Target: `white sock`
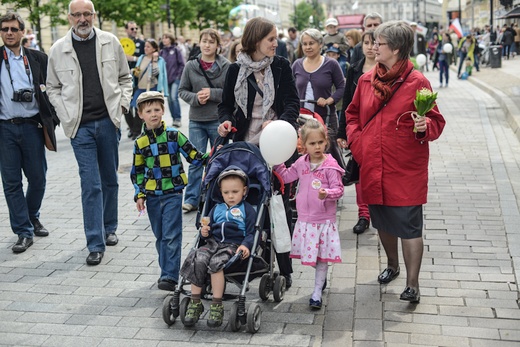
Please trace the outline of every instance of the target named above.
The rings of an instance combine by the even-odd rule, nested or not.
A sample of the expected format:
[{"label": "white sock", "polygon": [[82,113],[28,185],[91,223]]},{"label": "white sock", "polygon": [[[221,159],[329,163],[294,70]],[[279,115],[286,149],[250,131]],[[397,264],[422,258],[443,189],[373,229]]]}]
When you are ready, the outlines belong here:
[{"label": "white sock", "polygon": [[322,289],[326,279],[327,275],[328,267],[328,263],[326,262],[319,262],[319,260],[316,264],[315,271],[315,286],[314,291],[312,295],[312,300],[319,301],[321,301],[322,295]]}]

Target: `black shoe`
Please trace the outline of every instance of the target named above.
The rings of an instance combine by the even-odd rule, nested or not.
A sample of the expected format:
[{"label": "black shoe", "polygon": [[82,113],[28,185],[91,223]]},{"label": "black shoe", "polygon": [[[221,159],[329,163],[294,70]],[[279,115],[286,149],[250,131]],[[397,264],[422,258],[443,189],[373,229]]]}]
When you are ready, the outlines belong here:
[{"label": "black shoe", "polygon": [[13,245],[12,250],[15,253],[21,253],[26,251],[33,243],[33,238],[28,238],[19,236],[18,241]]},{"label": "black shoe", "polygon": [[108,234],[106,238],[106,242],[105,242],[107,246],[113,246],[117,245],[118,241],[118,237],[117,236],[115,233],[110,233],[112,234]]},{"label": "black shoe", "polygon": [[286,290],[290,288],[292,285],[292,278],[290,274],[288,275],[282,275],[284,276],[286,281],[285,282],[285,286]]},{"label": "black shoe", "polygon": [[400,273],[400,269],[398,266],[396,270],[394,270],[390,268],[386,268],[378,277],[378,282],[382,284],[385,284],[390,282],[396,278]]},{"label": "black shoe", "polygon": [[356,234],[360,234],[364,232],[369,227],[370,223],[367,218],[361,217],[353,228],[353,232]]},{"label": "black shoe", "polygon": [[34,228],[34,235],[41,237],[45,237],[49,235],[49,234],[48,230],[44,227],[38,219],[32,219],[31,222]]},{"label": "black shoe", "polygon": [[158,282],[158,287],[160,290],[171,291],[175,291],[177,283],[173,280],[169,279],[160,279]]},{"label": "black shoe", "polygon": [[86,259],[86,263],[89,265],[99,265],[103,257],[104,253],[102,252],[90,252],[90,253]]},{"label": "black shoe", "polygon": [[416,290],[410,287],[406,287],[404,291],[402,292],[400,296],[400,300],[408,301],[412,303],[419,303],[420,301],[420,293],[419,289]]}]

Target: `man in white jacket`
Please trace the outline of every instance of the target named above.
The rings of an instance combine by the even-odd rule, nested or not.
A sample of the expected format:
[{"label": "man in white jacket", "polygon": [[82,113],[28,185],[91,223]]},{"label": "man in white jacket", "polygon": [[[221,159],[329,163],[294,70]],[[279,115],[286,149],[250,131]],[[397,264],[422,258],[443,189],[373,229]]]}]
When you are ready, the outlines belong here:
[{"label": "man in white jacket", "polygon": [[69,5],[68,19],[72,29],[51,47],[49,56],[47,86],[47,92],[60,120],[66,136],[70,137],[80,173],[84,229],[86,236],[89,253],[86,262],[90,265],[98,265],[102,260],[106,245],[111,246],[117,244],[118,239],[115,233],[117,228],[118,184],[117,178],[118,160],[118,146],[121,135],[120,124],[122,114],[129,109],[132,91],[132,81],[126,57],[118,39],[112,34],[93,27],[93,23],[96,16],[93,3],[89,0],[72,0]]}]

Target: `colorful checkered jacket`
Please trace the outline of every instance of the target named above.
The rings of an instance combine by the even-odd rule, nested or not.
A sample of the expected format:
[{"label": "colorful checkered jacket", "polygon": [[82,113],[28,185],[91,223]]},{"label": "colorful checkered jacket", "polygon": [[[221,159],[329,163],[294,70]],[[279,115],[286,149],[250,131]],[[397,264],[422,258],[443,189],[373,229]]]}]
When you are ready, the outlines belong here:
[{"label": "colorful checkered jacket", "polygon": [[204,165],[207,155],[200,152],[194,147],[184,134],[172,127],[167,127],[163,121],[162,126],[156,129],[149,130],[145,127],[143,132],[135,141],[133,155],[133,163],[130,176],[135,189],[134,201],[140,198],[146,198],[146,195],[161,195],[181,192],[188,182],[187,176],[182,165],[181,154],[185,157],[188,162],[195,165]]}]

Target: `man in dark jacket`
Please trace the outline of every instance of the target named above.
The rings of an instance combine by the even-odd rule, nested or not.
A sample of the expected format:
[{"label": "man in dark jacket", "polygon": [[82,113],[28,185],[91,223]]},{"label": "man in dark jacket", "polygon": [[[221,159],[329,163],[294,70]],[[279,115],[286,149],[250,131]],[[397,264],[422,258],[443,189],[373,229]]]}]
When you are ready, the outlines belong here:
[{"label": "man in dark jacket", "polygon": [[[25,32],[24,20],[15,12],[9,12],[0,18],[1,31],[0,35],[4,43],[0,50],[2,57],[0,81],[0,169],[5,197],[9,211],[11,228],[19,238],[11,250],[15,253],[24,252],[33,244],[33,236],[48,236],[49,233],[39,221],[40,209],[45,190],[47,165],[45,155],[45,146],[54,151],[56,150],[56,142],[54,130],[58,120],[45,91],[45,86],[47,75],[47,56],[41,52],[21,47],[21,40]],[[22,169],[28,183],[25,196],[22,183]]]}]

